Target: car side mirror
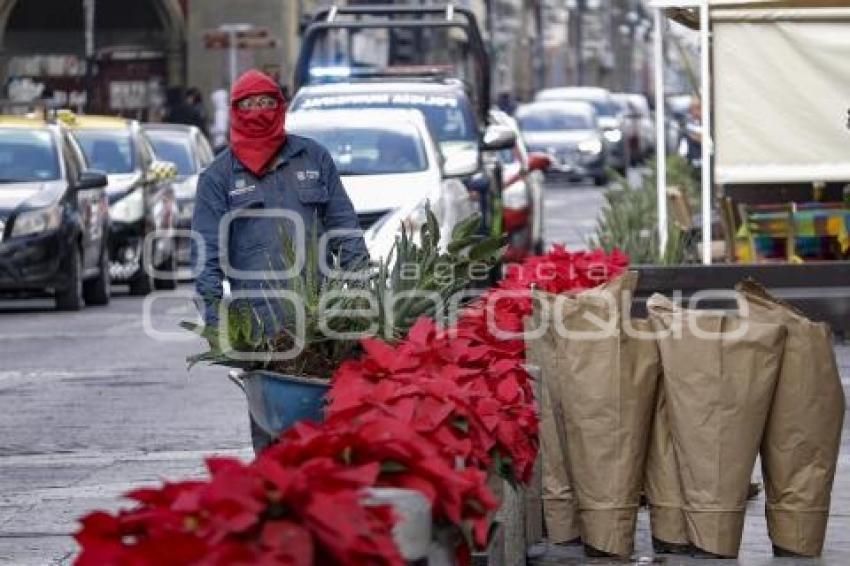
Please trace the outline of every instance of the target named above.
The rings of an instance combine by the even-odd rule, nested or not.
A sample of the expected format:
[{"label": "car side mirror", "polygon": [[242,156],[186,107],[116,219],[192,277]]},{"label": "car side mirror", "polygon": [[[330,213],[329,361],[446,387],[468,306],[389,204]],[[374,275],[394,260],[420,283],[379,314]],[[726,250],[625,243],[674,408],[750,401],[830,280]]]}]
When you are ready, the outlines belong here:
[{"label": "car side mirror", "polygon": [[529,153],[528,162],[528,167],[530,171],[540,171],[545,172],[552,166],[552,160],[550,156],[544,153],[536,152]]},{"label": "car side mirror", "polygon": [[499,151],[513,148],[516,143],[516,132],[509,127],[501,125],[495,124],[487,127],[483,136],[481,146],[484,151]]},{"label": "car side mirror", "polygon": [[154,160],[150,165],[147,172],[148,179],[157,182],[167,181],[177,177],[177,167],[173,162],[160,160]]},{"label": "car side mirror", "polygon": [[443,168],[444,177],[464,177],[472,175],[478,171],[479,165],[478,151],[460,150],[450,154],[444,161]]},{"label": "car side mirror", "polygon": [[108,177],[104,172],[92,169],[87,169],[82,172],[74,188],[76,190],[96,189],[106,187],[108,183]]}]

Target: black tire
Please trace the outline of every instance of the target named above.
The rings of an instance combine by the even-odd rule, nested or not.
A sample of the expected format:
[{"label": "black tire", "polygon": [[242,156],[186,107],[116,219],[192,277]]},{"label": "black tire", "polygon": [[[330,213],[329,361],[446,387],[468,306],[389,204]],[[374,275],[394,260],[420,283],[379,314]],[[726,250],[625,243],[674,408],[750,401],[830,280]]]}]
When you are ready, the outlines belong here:
[{"label": "black tire", "polygon": [[93,306],[104,306],[109,304],[111,296],[111,283],[109,271],[109,257],[107,248],[104,244],[99,262],[99,271],[97,277],[84,282],[83,287],[83,295],[86,305]]},{"label": "black tire", "polygon": [[177,286],[177,253],[176,242],[172,242],[172,250],[169,256],[159,269],[167,274],[164,278],[156,278],[154,281],[154,285],[157,290],[174,290]]},{"label": "black tire", "polygon": [[64,263],[64,267],[67,274],[67,286],[63,289],[56,291],[55,298],[55,305],[58,310],[67,311],[79,311],[84,307],[83,288],[83,274],[82,255],[78,246],[74,245]]},{"label": "black tire", "polygon": [[129,294],[132,296],[145,296],[151,293],[154,288],[154,279],[145,267],[145,259],[142,255],[138,272],[129,280]]},{"label": "black tire", "polygon": [[607,185],[608,181],[608,179],[607,174],[603,173],[595,176],[594,177],[594,185],[599,187]]}]

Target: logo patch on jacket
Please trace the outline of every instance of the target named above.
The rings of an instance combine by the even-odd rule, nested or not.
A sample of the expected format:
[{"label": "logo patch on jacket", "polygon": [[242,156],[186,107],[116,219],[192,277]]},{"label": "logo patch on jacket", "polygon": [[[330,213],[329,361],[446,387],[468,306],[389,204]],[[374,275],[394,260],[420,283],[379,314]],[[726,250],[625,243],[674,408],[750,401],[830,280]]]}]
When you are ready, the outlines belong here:
[{"label": "logo patch on jacket", "polygon": [[235,187],[228,192],[232,196],[237,196],[251,192],[255,190],[256,185],[252,184],[248,185],[245,179],[240,178],[235,181]]},{"label": "logo patch on jacket", "polygon": [[296,171],[296,179],[300,182],[318,180],[320,177],[320,172],[316,170],[305,170],[301,171]]}]

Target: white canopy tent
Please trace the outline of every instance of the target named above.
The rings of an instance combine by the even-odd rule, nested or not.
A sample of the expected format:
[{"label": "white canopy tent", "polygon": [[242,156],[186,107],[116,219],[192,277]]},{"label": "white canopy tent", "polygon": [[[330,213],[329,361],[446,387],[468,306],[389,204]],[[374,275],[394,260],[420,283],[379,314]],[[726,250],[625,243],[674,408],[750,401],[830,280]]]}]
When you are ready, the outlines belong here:
[{"label": "white canopy tent", "polygon": [[655,10],[656,113],[658,138],[658,228],[663,249],[666,244],[667,218],[665,148],[663,141],[665,117],[662,55],[665,13],[700,32],[703,140],[702,217],[703,263],[711,264],[711,192],[712,172],[717,183],[825,182],[850,180],[850,137],[846,128],[850,93],[850,2],[753,0],[746,2],[730,0],[652,0],[651,5]]}]

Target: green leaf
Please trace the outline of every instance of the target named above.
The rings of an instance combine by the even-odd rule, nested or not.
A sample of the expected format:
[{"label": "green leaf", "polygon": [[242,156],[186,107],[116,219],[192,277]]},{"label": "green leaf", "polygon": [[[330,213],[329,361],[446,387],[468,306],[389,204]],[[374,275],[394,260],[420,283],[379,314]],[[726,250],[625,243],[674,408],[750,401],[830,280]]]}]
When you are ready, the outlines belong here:
[{"label": "green leaf", "polygon": [[452,422],[452,426],[453,426],[465,434],[468,434],[469,430],[469,423],[466,419],[462,418],[457,418]]},{"label": "green leaf", "polygon": [[402,473],[408,471],[408,467],[403,464],[396,461],[388,460],[390,461],[382,461],[380,465],[380,469],[381,473]]},{"label": "green leaf", "polygon": [[423,237],[423,244],[435,250],[439,244],[441,235],[438,221],[429,204],[426,207],[426,224],[428,227],[428,233],[431,239],[426,243]]},{"label": "green leaf", "polygon": [[478,233],[481,223],[481,214],[473,214],[456,225],[453,230],[451,239],[453,242],[466,239]]},{"label": "green leaf", "polygon": [[504,244],[504,237],[490,237],[474,245],[469,252],[469,258],[474,261],[483,261],[490,260],[499,255],[501,255]]}]

